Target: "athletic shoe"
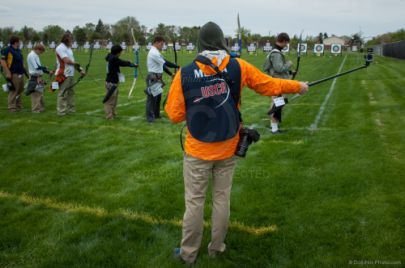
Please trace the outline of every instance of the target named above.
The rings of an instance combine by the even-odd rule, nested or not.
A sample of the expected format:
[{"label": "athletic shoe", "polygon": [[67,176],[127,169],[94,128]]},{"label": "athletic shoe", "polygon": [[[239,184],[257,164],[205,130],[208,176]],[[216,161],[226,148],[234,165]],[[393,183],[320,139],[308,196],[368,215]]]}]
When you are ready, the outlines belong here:
[{"label": "athletic shoe", "polygon": [[184,260],[181,256],[181,248],[175,248],[173,252],[173,255],[174,259],[188,266],[190,266],[195,263],[189,263]]}]

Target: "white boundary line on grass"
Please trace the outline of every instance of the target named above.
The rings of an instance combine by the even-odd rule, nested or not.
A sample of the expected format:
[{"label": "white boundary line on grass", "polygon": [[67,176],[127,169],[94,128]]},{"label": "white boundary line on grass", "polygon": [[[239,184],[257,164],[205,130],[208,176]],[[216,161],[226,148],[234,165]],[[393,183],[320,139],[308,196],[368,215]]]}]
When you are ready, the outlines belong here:
[{"label": "white boundary line on grass", "polygon": [[[328,93],[325,98],[314,121],[309,128],[309,130],[314,131],[316,131],[321,118],[325,110],[326,104],[327,106],[328,101],[332,94],[335,88],[335,87],[337,79],[336,77],[333,81]],[[340,73],[342,70],[347,57],[347,55],[346,54],[341,64],[337,73]]]}]

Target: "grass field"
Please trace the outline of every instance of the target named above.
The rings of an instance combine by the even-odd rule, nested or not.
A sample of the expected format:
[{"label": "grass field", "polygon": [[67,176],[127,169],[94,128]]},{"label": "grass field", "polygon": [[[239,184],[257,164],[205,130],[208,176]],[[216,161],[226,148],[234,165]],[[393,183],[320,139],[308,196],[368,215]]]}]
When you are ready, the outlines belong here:
[{"label": "grass field", "polygon": [[[401,267],[405,265],[405,61],[377,57],[371,67],[338,79],[332,92],[331,81],[312,88],[309,93],[288,104],[285,109],[282,128],[289,130],[285,135],[272,136],[268,129],[269,121],[266,115],[270,100],[244,88],[242,111],[245,123],[258,129],[262,136],[259,142],[251,146],[247,158],[239,160],[232,190],[230,227],[227,239],[227,251],[217,259],[209,259],[206,250],[209,240],[210,204],[205,209],[206,227],[201,251],[196,267],[342,267],[359,265]],[[105,52],[95,51],[89,74],[76,88],[76,114],[61,118],[56,116],[56,95],[46,92],[45,97],[47,111],[42,114],[30,114],[30,100],[24,96],[25,111],[13,114],[7,112],[7,94],[0,92],[0,267],[181,267],[172,257],[172,249],[179,245],[184,208],[181,151],[178,138],[181,125],[172,125],[166,117],[152,125],[147,123],[144,116],[145,104],[145,53],[141,53],[142,68],[133,99],[126,99],[132,81],[130,69],[126,69],[127,82],[121,86],[118,111],[120,120],[104,121],[102,101],[104,92]],[[341,65],[344,70],[363,64],[362,54],[346,54],[341,57],[302,56],[299,80],[311,81],[336,73]],[[245,59],[261,68],[265,55],[244,55]],[[48,50],[42,58],[44,64],[54,67],[54,55]],[[179,53],[179,63],[183,65],[191,61],[194,55]],[[76,57],[83,65],[87,62],[88,54],[76,51]],[[126,60],[133,55],[125,54],[121,57]],[[166,55],[172,60],[173,54]]]}]

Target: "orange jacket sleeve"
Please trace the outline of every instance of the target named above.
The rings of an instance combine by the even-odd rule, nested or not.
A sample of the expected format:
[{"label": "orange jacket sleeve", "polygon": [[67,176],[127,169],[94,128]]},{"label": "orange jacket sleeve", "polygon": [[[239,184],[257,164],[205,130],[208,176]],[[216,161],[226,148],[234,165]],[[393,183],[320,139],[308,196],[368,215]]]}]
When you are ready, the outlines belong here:
[{"label": "orange jacket sleeve", "polygon": [[165,109],[166,112],[168,116],[174,123],[178,123],[184,121],[186,118],[185,107],[185,103],[181,82],[181,70],[176,73],[176,74],[171,84],[166,104]]},{"label": "orange jacket sleeve", "polygon": [[241,59],[237,59],[240,64],[241,68],[242,82],[242,88],[246,86],[254,90],[259,94],[267,96],[275,96],[286,93],[299,93],[301,87],[299,82],[290,80],[275,78],[269,76],[263,73],[257,68],[251,64]]}]

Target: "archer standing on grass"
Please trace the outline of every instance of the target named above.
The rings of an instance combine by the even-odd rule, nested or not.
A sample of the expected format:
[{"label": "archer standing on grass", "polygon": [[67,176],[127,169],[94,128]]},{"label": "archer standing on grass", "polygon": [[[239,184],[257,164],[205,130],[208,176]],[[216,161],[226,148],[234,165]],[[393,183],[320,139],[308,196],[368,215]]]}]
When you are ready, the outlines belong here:
[{"label": "archer standing on grass", "polygon": [[167,68],[179,68],[179,66],[164,59],[160,52],[162,49],[165,41],[163,37],[158,36],[154,38],[153,44],[147,56],[147,61],[148,75],[146,79],[147,89],[144,91],[147,95],[146,110],[146,118],[149,123],[152,123],[156,119],[160,118],[160,109],[161,95],[162,97],[164,83],[162,79],[163,71],[172,77],[173,73]]},{"label": "archer standing on grass", "polygon": [[27,62],[28,70],[30,78],[26,91],[26,95],[31,95],[31,111],[34,113],[40,113],[44,111],[45,107],[43,95],[45,84],[44,80],[42,78],[43,73],[52,74],[54,71],[49,71],[46,67],[42,66],[40,60],[39,56],[45,51],[45,46],[41,44],[36,44],[33,48],[33,50],[28,54],[27,58]]},{"label": "archer standing on grass", "polygon": [[185,193],[185,211],[183,221],[181,247],[175,249],[175,256],[189,264],[194,263],[198,254],[203,234],[204,203],[209,182],[212,175],[212,207],[211,241],[208,246],[208,252],[211,257],[225,251],[226,246],[224,242],[227,232],[230,210],[230,197],[233,175],[236,164],[235,154],[240,138],[240,132],[242,125],[240,110],[241,89],[246,86],[265,96],[279,95],[283,93],[307,93],[308,85],[301,82],[273,78],[261,72],[254,66],[239,58],[231,58],[225,43],[223,33],[219,26],[213,22],[209,22],[200,29],[198,45],[199,55],[195,61],[180,70],[175,76],[169,92],[168,100],[165,109],[170,119],[176,123],[187,121],[187,127],[183,165],[183,170]]},{"label": "archer standing on grass", "polygon": [[75,112],[74,89],[74,73],[75,69],[79,72],[82,77],[86,75],[85,71],[81,67],[75,60],[71,47],[73,42],[72,34],[68,32],[63,35],[60,44],[56,47],[57,69],[55,73],[56,75],[56,80],[59,84],[59,91],[57,99],[57,115],[62,116]]},{"label": "archer standing on grass", "polygon": [[10,39],[10,45],[2,50],[0,62],[5,74],[7,80],[10,81],[12,86],[9,88],[8,95],[8,108],[9,112],[15,112],[19,111],[23,108],[22,105],[21,94],[24,88],[24,80],[23,75],[28,76],[25,69],[23,64],[24,60],[22,53],[20,49],[20,39],[16,36],[12,36]]},{"label": "archer standing on grass", "polygon": [[[291,61],[286,61],[282,51],[289,43],[290,39],[287,33],[280,33],[277,37],[275,48],[271,51],[267,57],[263,67],[263,70],[272,77],[284,79],[290,79],[290,75],[294,73],[291,71],[292,63]],[[268,113],[270,117],[271,123],[270,127],[273,134],[279,134],[283,132],[279,129],[279,125],[282,121],[282,109],[284,105],[284,98],[282,95],[272,96],[272,103],[270,109]]]},{"label": "archer standing on grass", "polygon": [[123,49],[120,45],[115,45],[111,48],[111,52],[106,57],[107,65],[106,88],[106,95],[103,101],[106,118],[107,120],[111,120],[115,118],[117,114],[115,110],[116,108],[118,97],[118,86],[120,81],[124,81],[124,76],[120,72],[120,67],[133,67],[137,68],[139,66],[129,61],[124,61],[119,58]]}]

